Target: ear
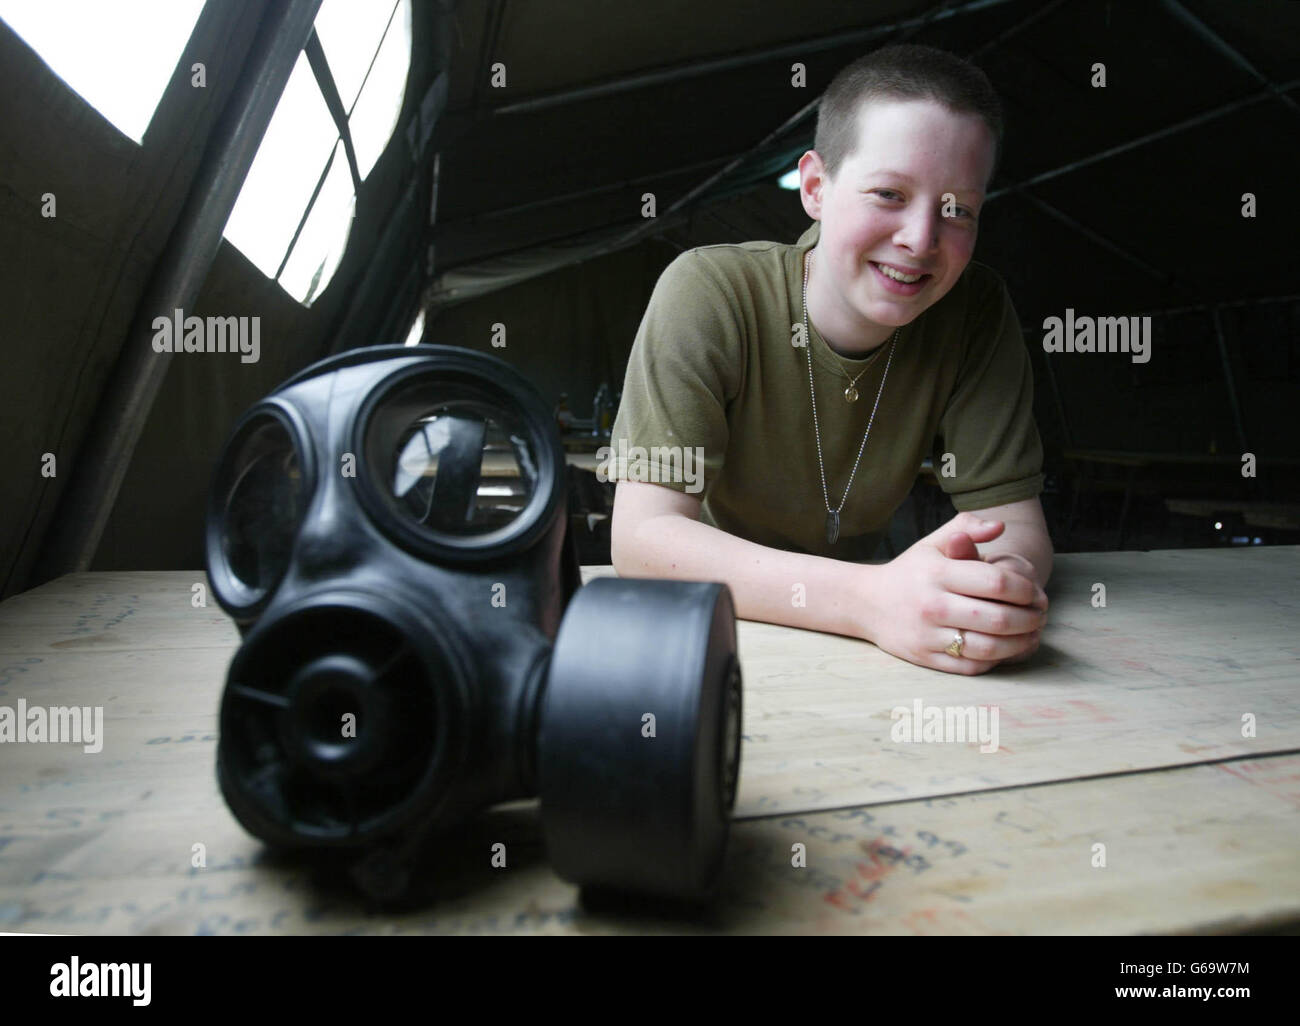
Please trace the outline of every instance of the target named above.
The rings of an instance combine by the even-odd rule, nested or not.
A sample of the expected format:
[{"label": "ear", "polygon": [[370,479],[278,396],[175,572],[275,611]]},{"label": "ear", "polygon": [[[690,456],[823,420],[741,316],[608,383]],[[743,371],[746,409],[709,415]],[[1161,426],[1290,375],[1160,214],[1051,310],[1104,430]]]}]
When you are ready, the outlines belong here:
[{"label": "ear", "polygon": [[830,180],[820,156],[814,149],[804,153],[799,162],[798,166],[800,173],[800,199],[806,213],[814,220],[822,220],[823,191],[830,184]]}]

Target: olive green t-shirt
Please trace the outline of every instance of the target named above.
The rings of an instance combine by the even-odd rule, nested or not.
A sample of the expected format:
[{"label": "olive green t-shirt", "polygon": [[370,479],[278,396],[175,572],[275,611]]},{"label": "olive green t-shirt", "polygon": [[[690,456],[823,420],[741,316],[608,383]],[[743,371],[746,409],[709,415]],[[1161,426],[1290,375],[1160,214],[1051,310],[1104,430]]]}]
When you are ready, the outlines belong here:
[{"label": "olive green t-shirt", "polygon": [[[862,360],[836,356],[809,321],[809,345],[801,345],[803,257],[819,238],[816,221],[793,246],[766,241],[699,247],[679,255],[660,276],[635,337],[611,440],[614,458],[604,465],[610,479],[651,481],[702,497],[701,522],[767,546],[850,560],[870,559],[895,510],[909,494],[924,458],[933,454],[938,481],[960,512],[1036,497],[1042,490],[1042,448],[1033,416],[1032,372],[1020,325],[1004,284],[994,270],[972,260],[947,295],[899,331],[890,362],[888,341]],[[829,507],[839,509],[888,360],[888,374],[870,434],[840,516],[839,540],[827,543],[827,508],[817,454],[807,354],[811,353]],[[849,377],[863,370],[855,403],[844,398]]]}]

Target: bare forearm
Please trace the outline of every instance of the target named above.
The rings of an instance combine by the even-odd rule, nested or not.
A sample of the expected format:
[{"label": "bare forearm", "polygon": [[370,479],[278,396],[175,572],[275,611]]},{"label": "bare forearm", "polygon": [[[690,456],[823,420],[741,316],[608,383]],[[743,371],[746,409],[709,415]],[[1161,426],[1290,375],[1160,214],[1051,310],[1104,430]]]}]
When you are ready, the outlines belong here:
[{"label": "bare forearm", "polygon": [[612,556],[616,571],[623,577],[657,577],[688,580],[722,581],[730,587],[739,618],[860,637],[862,609],[855,597],[874,568],[811,555],[794,553],[759,545],[687,517],[664,515],[645,518],[626,534],[615,533]]},{"label": "bare forearm", "polygon": [[1051,573],[1053,562],[1053,546],[1044,525],[1028,521],[1006,520],[1004,532],[994,540],[977,546],[981,556],[987,561],[992,561],[996,556],[1015,555],[1027,560],[1033,566],[1035,582],[1041,587],[1045,587]]}]

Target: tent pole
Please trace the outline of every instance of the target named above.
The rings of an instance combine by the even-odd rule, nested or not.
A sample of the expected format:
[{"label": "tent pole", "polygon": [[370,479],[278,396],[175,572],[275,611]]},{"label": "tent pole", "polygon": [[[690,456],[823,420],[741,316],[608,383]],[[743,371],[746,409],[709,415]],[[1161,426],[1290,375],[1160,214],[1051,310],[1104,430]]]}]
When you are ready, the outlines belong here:
[{"label": "tent pole", "polygon": [[299,54],[310,35],[321,0],[272,0],[232,98],[215,125],[179,219],[158,261],[72,466],[71,476],[57,508],[28,586],[70,572],[88,570],[118,495],[136,445],[167,372],[171,355],[153,351],[153,318],[193,307],[220,246],[224,228]]},{"label": "tent pole", "polygon": [[1220,308],[1216,306],[1211,309],[1212,320],[1226,388],[1240,449],[1243,454],[1250,450],[1245,431],[1240,405],[1223,327]]},{"label": "tent pole", "polygon": [[919,30],[955,17],[1003,5],[1011,0],[970,0],[956,6],[936,7],[924,14],[889,23],[869,26],[858,30],[843,30],[826,35],[728,56],[657,68],[580,87],[565,89],[489,108],[489,115],[496,117],[532,112],[617,94],[622,92],[673,83],[704,75],[724,73],[758,63],[788,58],[807,58],[814,53],[882,41],[893,33]]},{"label": "tent pole", "polygon": [[1300,79],[1295,79],[1278,86],[1271,86],[1243,98],[1200,113],[1175,124],[1140,136],[1086,157],[1032,176],[1022,181],[991,192],[985,198],[986,203],[1017,190],[1044,182],[1076,170],[1105,160],[1159,139],[1166,138],[1260,102],[1273,98],[1279,92],[1286,93],[1300,86]]}]

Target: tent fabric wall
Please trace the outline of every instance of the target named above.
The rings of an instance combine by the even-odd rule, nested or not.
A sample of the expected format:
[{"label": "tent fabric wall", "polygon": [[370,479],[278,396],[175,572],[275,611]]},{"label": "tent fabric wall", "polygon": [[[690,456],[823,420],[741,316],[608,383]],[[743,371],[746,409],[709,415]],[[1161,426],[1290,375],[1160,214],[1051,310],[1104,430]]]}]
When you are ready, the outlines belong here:
[{"label": "tent fabric wall", "polygon": [[[677,250],[656,239],[602,259],[562,269],[491,295],[442,310],[425,328],[425,341],[466,347],[501,357],[525,374],[552,407],[565,392],[571,409],[577,417],[590,417],[595,390],[605,381],[615,393],[622,388],[624,370],[642,314],[661,271],[677,254]],[[493,324],[505,325],[505,347],[492,347]]]},{"label": "tent fabric wall", "polygon": [[[140,146],[125,137],[64,84],[8,26],[0,22],[0,95],[5,96],[5,115],[0,121],[0,222],[5,228],[0,254],[0,336],[7,372],[0,376],[0,530],[0,581],[5,595],[21,590],[146,282],[179,212],[203,152],[203,144],[232,89],[257,27],[261,3],[207,4]],[[207,88],[192,87],[190,65],[200,59],[207,65]],[[43,454],[55,454],[55,477],[41,476]],[[42,196],[55,195],[55,217],[42,217]]]},{"label": "tent fabric wall", "polygon": [[[363,185],[347,251],[333,281],[308,310],[295,303],[230,246],[224,244],[192,313],[261,316],[262,360],[254,366],[208,354],[174,356],[92,565],[96,570],[199,566],[204,502],[214,459],[238,415],[286,376],[336,348],[402,340],[422,291],[428,310],[426,340],[497,352],[529,376],[549,403],[565,392],[581,417],[602,380],[617,389],[646,302],[662,267],[688,246],[758,239],[793,242],[808,223],[797,196],[772,185],[773,169],[811,145],[813,119],[789,123],[848,61],[877,46],[905,39],[972,55],[998,88],[1007,112],[1006,151],[982,219],[976,255],[1005,278],[1035,366],[1037,415],[1051,461],[1065,447],[1134,445],[1197,455],[1236,439],[1226,373],[1208,304],[1225,303],[1220,320],[1245,435],[1259,454],[1293,455],[1291,420],[1300,396],[1300,305],[1243,302],[1297,292],[1289,200],[1300,111],[1300,3],[1169,0],[1143,5],[1084,0],[1044,5],[1037,0],[900,0],[864,6],[812,0],[792,20],[784,0],[742,0],[638,6],[567,0],[558,5],[414,0],[414,47],[405,103],[394,139]],[[0,33],[0,346],[7,357],[0,395],[0,595],[39,583],[28,579],[72,460],[219,115],[271,0],[226,0],[207,4],[142,147],[134,147],[66,87],[3,24]],[[1197,308],[1155,321],[1159,357],[1143,369],[1121,360],[1047,358],[1037,342],[1043,319],[1067,309],[1099,316]],[[616,236],[640,222],[640,194],[655,191],[662,212],[705,182],[708,194],[631,247],[565,265],[555,259],[577,239]],[[207,62],[207,90],[191,89],[187,69],[197,58]],[[509,69],[509,87],[492,89],[488,70],[498,61]],[[445,110],[429,88],[440,70],[448,71]],[[1110,69],[1104,91],[1088,84],[1094,60]],[[40,196],[56,193],[58,218],[40,218]],[[59,477],[40,477],[42,453],[57,454]],[[1241,217],[1241,194],[1258,196],[1260,216]],[[491,349],[491,325],[507,325],[507,349]],[[791,85],[793,62],[807,66],[804,87]],[[723,182],[710,177],[743,157]]]},{"label": "tent fabric wall", "polygon": [[[192,183],[210,134],[236,82],[272,0],[234,0],[206,4],[141,146],[129,141],[55,75],[0,21],[0,87],[16,99],[12,116],[0,121],[0,220],[7,244],[0,248],[0,342],[15,373],[0,376],[1,457],[14,472],[0,476],[0,554],[4,596],[41,582],[29,578],[77,449],[153,270]],[[200,566],[203,512],[213,465],[238,415],[291,374],[326,355],[330,332],[352,299],[349,286],[366,269],[393,202],[415,172],[402,133],[439,57],[436,44],[414,50],[398,130],[362,186],[344,256],[331,283],[309,308],[300,305],[225,241],[189,314],[260,317],[261,359],[247,365],[231,354],[170,354],[167,375],[131,460],[90,569],[141,569]],[[58,455],[58,477],[40,477],[40,456],[48,450]],[[192,88],[189,67],[197,59],[206,64],[207,89]],[[40,195],[57,193],[58,218],[40,218]],[[429,12],[417,4],[413,30],[429,40]],[[427,208],[417,205],[406,234],[418,239]]]},{"label": "tent fabric wall", "polygon": [[319,339],[330,311],[325,307],[303,308],[229,245],[223,245],[193,311],[197,316],[260,317],[260,359],[255,363],[242,363],[238,353],[182,353],[159,357],[172,362],[133,455],[121,490],[92,563],[91,570],[193,568],[203,565],[203,518],[212,468],[238,415],[319,354]]}]

